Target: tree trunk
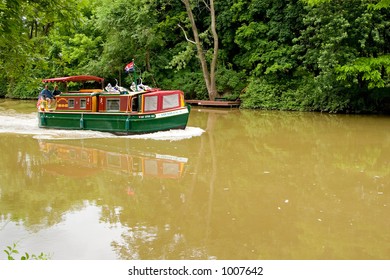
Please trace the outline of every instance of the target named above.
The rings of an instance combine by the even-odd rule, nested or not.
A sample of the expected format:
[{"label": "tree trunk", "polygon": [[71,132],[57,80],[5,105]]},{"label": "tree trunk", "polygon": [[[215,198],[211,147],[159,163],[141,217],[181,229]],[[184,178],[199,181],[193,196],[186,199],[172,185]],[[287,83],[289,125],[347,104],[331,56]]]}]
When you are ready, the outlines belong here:
[{"label": "tree trunk", "polygon": [[146,49],[145,62],[147,73],[148,71],[151,75],[152,74],[150,78],[152,79],[152,86],[154,87],[158,87],[157,81],[155,80],[154,73],[152,73],[152,70],[150,60],[150,49]]},{"label": "tree trunk", "polygon": [[210,72],[209,70],[202,45],[199,36],[198,30],[196,25],[194,16],[191,9],[190,0],[182,0],[186,8],[187,14],[190,21],[194,37],[195,43],[197,50],[199,60],[201,64],[202,71],[204,79],[210,100],[214,100],[217,94],[216,83],[216,79],[215,75],[217,62],[218,52],[218,38],[216,30],[215,13],[214,5],[214,1],[210,0],[210,7],[208,7],[210,11],[211,21],[211,29],[214,41],[214,49],[212,61],[210,65]]},{"label": "tree trunk", "polygon": [[30,32],[29,39],[32,39],[34,30],[34,20],[33,22],[32,20],[31,24],[30,28],[31,26]]},{"label": "tree trunk", "polygon": [[48,23],[43,26],[43,30],[44,36],[48,36],[50,29],[54,24],[54,22],[49,22],[51,23]]},{"label": "tree trunk", "polygon": [[218,93],[217,94],[216,81],[216,71],[218,56],[218,52],[219,46],[218,41],[218,37],[216,29],[216,21],[214,4],[214,0],[210,0],[210,7],[211,25],[211,29],[213,37],[214,45],[213,56],[212,61],[210,67],[210,85],[211,87],[209,92],[210,100],[214,100]]}]

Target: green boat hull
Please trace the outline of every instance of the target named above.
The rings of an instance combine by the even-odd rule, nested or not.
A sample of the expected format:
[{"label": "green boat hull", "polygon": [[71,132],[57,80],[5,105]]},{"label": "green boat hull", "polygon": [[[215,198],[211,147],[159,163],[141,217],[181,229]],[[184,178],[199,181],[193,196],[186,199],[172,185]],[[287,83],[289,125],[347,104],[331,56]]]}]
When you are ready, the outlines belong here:
[{"label": "green boat hull", "polygon": [[138,134],[149,133],[174,129],[184,129],[186,126],[188,121],[190,110],[190,106],[188,105],[182,109],[170,112],[151,114],[134,114],[120,113],[64,112],[38,112],[39,128],[65,129],[72,130],[90,130],[115,133],[116,134]]}]

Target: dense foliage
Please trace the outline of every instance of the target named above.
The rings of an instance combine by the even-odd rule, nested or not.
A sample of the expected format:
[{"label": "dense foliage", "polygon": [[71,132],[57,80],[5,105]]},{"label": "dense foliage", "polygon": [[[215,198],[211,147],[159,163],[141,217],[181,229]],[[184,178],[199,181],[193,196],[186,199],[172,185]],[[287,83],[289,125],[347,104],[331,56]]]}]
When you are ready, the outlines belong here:
[{"label": "dense foliage", "polygon": [[[243,107],[250,108],[339,112],[370,112],[387,110],[390,103],[390,0],[214,0],[219,47],[216,79],[218,95],[230,99],[241,98]],[[162,0],[2,0],[0,6],[0,97],[29,98],[35,97],[42,86],[41,78],[79,74],[90,74],[102,76],[112,83],[116,79],[125,86],[129,86],[132,77],[124,72],[124,66],[134,58],[144,83],[163,88],[179,88],[185,91],[187,98],[207,99],[208,95],[197,55],[197,48],[191,41],[192,35],[191,24],[182,1]],[[213,50],[213,39],[210,29],[209,1],[190,0],[206,58],[211,62]]]}]

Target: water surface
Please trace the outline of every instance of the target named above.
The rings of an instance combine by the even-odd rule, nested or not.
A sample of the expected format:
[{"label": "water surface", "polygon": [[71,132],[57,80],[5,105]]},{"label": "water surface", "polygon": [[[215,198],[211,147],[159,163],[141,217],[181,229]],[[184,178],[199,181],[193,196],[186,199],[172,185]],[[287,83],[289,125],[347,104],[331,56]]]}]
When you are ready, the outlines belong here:
[{"label": "water surface", "polygon": [[[38,254],[43,251],[55,259],[327,259],[390,259],[390,225],[389,220],[390,194],[390,118],[386,116],[335,115],[310,113],[201,109],[193,107],[187,129],[150,135],[122,137],[100,132],[48,130],[38,128],[33,102],[0,100],[0,250],[16,242],[19,251]],[[6,259],[5,253],[0,253],[0,259]]]}]

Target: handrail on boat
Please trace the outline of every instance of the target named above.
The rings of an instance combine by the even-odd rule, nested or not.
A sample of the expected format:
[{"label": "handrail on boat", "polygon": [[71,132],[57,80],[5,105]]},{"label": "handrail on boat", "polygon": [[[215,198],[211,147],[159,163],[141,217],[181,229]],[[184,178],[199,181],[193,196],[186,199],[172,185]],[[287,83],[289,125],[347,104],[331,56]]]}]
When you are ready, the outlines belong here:
[{"label": "handrail on boat", "polygon": [[[56,99],[53,99],[50,103],[47,100],[43,99],[39,99],[37,105],[38,111],[42,112],[47,111],[51,111],[56,109],[56,104],[57,106]],[[53,105],[54,103],[54,107]]]}]

